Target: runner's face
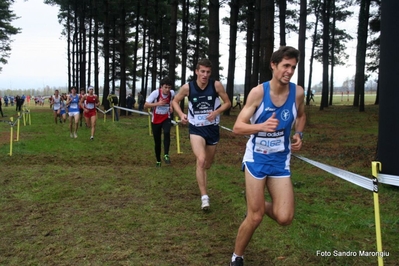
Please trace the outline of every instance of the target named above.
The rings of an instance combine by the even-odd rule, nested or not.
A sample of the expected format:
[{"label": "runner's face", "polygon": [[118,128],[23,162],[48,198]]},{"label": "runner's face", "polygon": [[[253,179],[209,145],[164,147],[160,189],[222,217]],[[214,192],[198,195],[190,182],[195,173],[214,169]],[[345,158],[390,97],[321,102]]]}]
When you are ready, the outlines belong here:
[{"label": "runner's face", "polygon": [[279,64],[271,63],[271,65],[273,72],[273,79],[279,80],[278,81],[282,84],[287,84],[289,83],[292,76],[294,75],[297,64],[297,62],[295,58],[287,59],[289,58],[284,58]]},{"label": "runner's face", "polygon": [[207,84],[209,80],[211,73],[211,68],[209,67],[202,66],[200,65],[198,70],[197,68],[195,72],[197,76],[197,82],[203,84]]},{"label": "runner's face", "polygon": [[162,85],[161,89],[163,94],[165,94],[163,95],[169,94],[170,90],[171,90],[171,86],[169,85],[164,84],[165,85]]}]

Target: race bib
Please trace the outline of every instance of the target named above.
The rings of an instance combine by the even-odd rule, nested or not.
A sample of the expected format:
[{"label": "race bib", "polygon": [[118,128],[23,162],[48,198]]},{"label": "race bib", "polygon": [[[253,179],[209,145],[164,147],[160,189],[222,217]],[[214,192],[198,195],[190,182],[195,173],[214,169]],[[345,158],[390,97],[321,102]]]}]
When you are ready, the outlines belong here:
[{"label": "race bib", "polygon": [[169,110],[169,105],[165,105],[161,106],[157,106],[155,112],[156,114],[163,115],[168,114]]},{"label": "race bib", "polygon": [[76,103],[71,103],[70,105],[70,109],[71,108],[75,109],[78,108],[78,104]]},{"label": "race bib", "polygon": [[209,115],[205,114],[196,114],[198,115],[194,115],[195,126],[207,126],[215,123],[212,122],[214,121],[209,121],[205,118]]},{"label": "race bib", "polygon": [[87,109],[94,109],[95,106],[94,103],[89,103],[86,105]]},{"label": "race bib", "polygon": [[281,130],[280,131],[270,132],[260,132],[255,138],[255,143],[254,152],[264,154],[270,154],[284,151],[285,149],[284,136],[284,132],[285,131]]}]

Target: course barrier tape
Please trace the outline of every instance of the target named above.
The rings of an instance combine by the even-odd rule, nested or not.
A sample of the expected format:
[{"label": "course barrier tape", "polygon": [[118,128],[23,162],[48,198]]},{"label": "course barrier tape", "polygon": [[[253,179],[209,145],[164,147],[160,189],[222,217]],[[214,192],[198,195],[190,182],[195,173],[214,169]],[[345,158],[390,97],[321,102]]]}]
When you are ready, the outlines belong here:
[{"label": "course barrier tape", "polygon": [[[376,233],[376,238],[377,254],[383,254],[382,247],[381,223],[380,218],[380,212],[378,192],[379,192],[379,183],[382,183],[390,185],[399,186],[399,176],[378,173],[381,169],[381,162],[372,162],[372,171],[373,179],[366,178],[357,174],[334,167],[318,162],[309,159],[302,156],[297,155],[293,155],[293,156],[334,175],[354,184],[362,187],[373,192],[374,204],[375,223]],[[378,265],[383,266],[383,256],[379,255],[378,258]]]},{"label": "course barrier tape", "polygon": [[[104,114],[108,113],[108,112],[112,111],[113,108],[124,110],[130,112],[139,114],[144,115],[150,116],[154,115],[150,112],[138,111],[133,109],[123,108],[125,107],[114,106],[112,109],[112,107],[106,111],[105,112],[99,108],[97,106],[97,110],[98,110]],[[177,121],[171,120],[172,124],[176,125],[181,122],[179,121]]]},{"label": "course barrier tape", "polygon": [[13,121],[7,120],[0,120],[0,122],[7,123],[11,126],[13,126],[11,127],[15,126],[15,123],[11,122]]},{"label": "course barrier tape", "polygon": [[[311,164],[323,170],[339,177],[347,181],[371,191],[373,191],[374,184],[372,179],[364,177],[360,175],[356,174],[331,166],[318,162],[312,160],[298,155],[292,155],[295,157]],[[399,176],[377,173],[378,182],[399,187]]]},{"label": "course barrier tape", "polygon": [[344,170],[331,166],[311,160],[301,156],[297,155],[292,155],[297,158],[309,163],[323,170],[341,178],[347,181],[364,188],[370,191],[373,191],[373,180],[370,179],[357,174],[352,173],[348,171]]},{"label": "course barrier tape", "polygon": [[118,106],[114,106],[114,108],[123,110],[128,111],[134,113],[142,114],[145,115],[149,115],[149,113],[148,112],[133,110],[135,109],[130,109]]},{"label": "course barrier tape", "polygon": [[397,186],[399,187],[399,176],[397,176],[385,174],[378,173],[377,177],[379,182],[382,183],[390,185]]},{"label": "course barrier tape", "polygon": [[97,110],[102,113],[105,114],[111,111],[112,111],[113,108],[111,108],[106,111],[104,111],[98,107],[96,107]]}]

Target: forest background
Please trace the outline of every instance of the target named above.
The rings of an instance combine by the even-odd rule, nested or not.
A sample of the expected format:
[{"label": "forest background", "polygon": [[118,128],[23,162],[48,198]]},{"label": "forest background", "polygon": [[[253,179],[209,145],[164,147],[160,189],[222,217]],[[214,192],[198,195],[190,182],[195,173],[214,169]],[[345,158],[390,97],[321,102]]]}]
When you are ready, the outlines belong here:
[{"label": "forest background", "polygon": [[[174,79],[177,87],[193,78],[193,69],[199,57],[209,57],[215,64],[228,69],[227,77],[220,77],[218,72],[214,71],[215,79],[226,79],[226,89],[232,100],[234,92],[244,92],[245,97],[254,85],[268,79],[271,74],[268,64],[272,51],[280,45],[285,45],[287,37],[295,33],[298,37],[298,47],[306,58],[302,60],[298,67],[298,83],[309,90],[316,88],[323,94],[321,108],[331,105],[334,91],[334,69],[345,64],[348,57],[346,46],[348,41],[357,38],[357,58],[363,59],[363,63],[356,60],[356,76],[352,79],[348,79],[336,93],[349,90],[355,94],[353,104],[363,110],[363,96],[367,79],[374,72],[374,77],[378,77],[378,64],[379,12],[379,1],[340,1],[336,0],[316,1],[93,1],[46,1],[45,3],[59,7],[59,18],[64,28],[63,35],[67,43],[68,51],[68,86],[77,84],[81,88],[93,83],[105,97],[112,92],[117,92],[121,98],[120,105],[124,106],[127,92],[135,94],[139,90],[154,90],[157,86],[157,81],[167,74]],[[234,76],[237,55],[236,50],[238,37],[243,37],[245,44],[245,81],[242,89],[235,87]],[[229,24],[229,59],[228,66],[219,64],[220,23]],[[315,61],[323,62],[323,82],[312,87],[312,66]],[[358,22],[357,37],[347,33],[348,28],[342,28],[342,23],[353,18],[354,14],[363,19]],[[304,39],[312,39],[311,55],[304,46]],[[308,84],[304,84],[305,76],[305,63],[309,69]],[[100,85],[99,69],[104,69],[103,78]],[[227,16],[220,17],[221,10],[230,12]],[[47,88],[51,94],[53,88]],[[102,102],[107,107],[108,101]]]}]

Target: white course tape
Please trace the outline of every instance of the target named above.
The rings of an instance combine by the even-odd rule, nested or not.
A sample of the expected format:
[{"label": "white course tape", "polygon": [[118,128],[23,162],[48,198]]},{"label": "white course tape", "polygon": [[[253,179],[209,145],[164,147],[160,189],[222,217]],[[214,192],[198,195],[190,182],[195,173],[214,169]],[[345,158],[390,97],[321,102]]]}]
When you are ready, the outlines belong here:
[{"label": "white course tape", "polygon": [[102,113],[105,114],[111,111],[113,109],[111,108],[106,111],[103,111],[103,110],[97,107],[96,109]]},{"label": "white course tape", "polygon": [[219,127],[228,131],[233,132],[232,129],[219,125],[221,126]]},{"label": "white course tape", "polygon": [[294,156],[317,167],[323,170],[341,178],[356,185],[360,186],[368,190],[373,191],[373,180],[351,172],[334,167],[321,163],[311,160],[301,156],[295,155]]},{"label": "white course tape", "polygon": [[134,113],[142,114],[144,115],[148,115],[151,113],[141,111],[137,111],[132,109],[124,108],[125,107],[114,106],[114,108],[115,108],[127,111]]},{"label": "white course tape", "polygon": [[378,173],[377,177],[379,182],[382,183],[390,185],[398,186],[399,188],[399,176],[397,176],[385,174]]}]

